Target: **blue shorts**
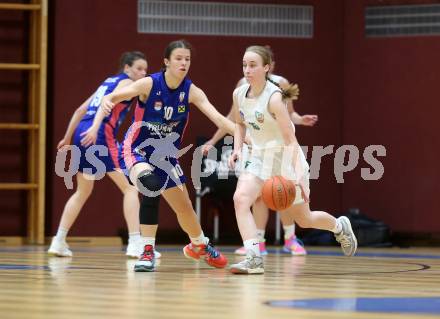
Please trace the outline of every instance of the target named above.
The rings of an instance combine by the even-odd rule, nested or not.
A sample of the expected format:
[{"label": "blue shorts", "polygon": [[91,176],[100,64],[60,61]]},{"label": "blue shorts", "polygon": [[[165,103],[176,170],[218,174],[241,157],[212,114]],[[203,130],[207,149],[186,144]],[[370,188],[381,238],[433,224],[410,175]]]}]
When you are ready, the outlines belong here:
[{"label": "blue shorts", "polygon": [[82,120],[78,125],[74,133],[73,140],[73,144],[79,148],[80,152],[79,167],[79,171],[83,173],[94,175],[98,173],[105,173],[114,171],[119,168],[119,154],[120,146],[114,135],[113,129],[109,124],[105,123],[102,124],[98,132],[96,144],[85,147],[81,145],[82,133],[89,129],[93,123],[93,118],[91,119]]},{"label": "blue shorts", "polygon": [[151,156],[151,154],[145,154],[141,151],[132,150],[126,157],[121,149],[119,160],[120,167],[126,176],[129,177],[129,170],[135,165],[139,163],[146,163],[152,166],[154,175],[158,177],[163,190],[175,187],[186,183],[186,179],[179,163],[178,159],[171,157],[165,157],[158,159]]}]

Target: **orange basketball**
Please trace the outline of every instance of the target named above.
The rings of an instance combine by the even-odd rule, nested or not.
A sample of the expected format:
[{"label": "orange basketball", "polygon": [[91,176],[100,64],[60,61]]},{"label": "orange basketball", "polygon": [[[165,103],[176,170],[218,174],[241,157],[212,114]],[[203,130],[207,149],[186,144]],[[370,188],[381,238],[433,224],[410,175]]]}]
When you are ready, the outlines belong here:
[{"label": "orange basketball", "polygon": [[273,177],[265,181],[262,191],[262,198],[265,204],[271,209],[275,211],[283,210],[291,206],[294,201],[296,193],[295,185],[290,181],[281,176],[273,176]]}]

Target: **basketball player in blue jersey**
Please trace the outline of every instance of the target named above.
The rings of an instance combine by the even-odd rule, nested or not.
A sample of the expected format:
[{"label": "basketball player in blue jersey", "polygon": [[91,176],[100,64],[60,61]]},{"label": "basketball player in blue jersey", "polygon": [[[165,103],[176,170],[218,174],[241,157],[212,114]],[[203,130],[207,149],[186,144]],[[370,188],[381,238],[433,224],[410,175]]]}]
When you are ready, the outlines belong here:
[{"label": "basketball player in blue jersey", "polygon": [[[208,100],[204,92],[192,83],[187,76],[191,61],[191,45],[182,39],[170,43],[165,50],[164,59],[165,69],[160,72],[139,80],[122,89],[105,96],[102,101],[100,112],[110,111],[118,102],[138,96],[139,102],[134,113],[134,122],[127,134],[124,141],[120,162],[130,180],[144,195],[151,196],[161,194],[176,214],[180,225],[192,241],[182,249],[186,257],[198,260],[202,257],[208,265],[219,268],[224,268],[228,260],[205,237],[191,203],[186,186],[186,180],[177,158],[177,152],[180,148],[181,140],[188,122],[190,103],[194,105],[218,126],[230,133],[234,130],[234,124],[219,113]],[[146,234],[141,226],[142,235],[147,238],[144,252],[135,266],[135,271],[155,271],[155,256],[154,252],[155,234]],[[151,143],[151,139],[156,140],[158,143]],[[157,147],[159,143],[166,147]]]},{"label": "basketball player in blue jersey", "polygon": [[105,80],[91,97],[86,100],[75,112],[69,124],[64,137],[59,143],[57,149],[67,147],[73,137],[73,144],[80,149],[81,155],[79,162],[79,171],[76,176],[77,180],[77,188],[74,194],[70,197],[65,206],[57,233],[53,239],[48,253],[59,257],[73,256],[66,242],[67,234],[77,217],[81,209],[92,192],[95,180],[100,175],[107,174],[118,187],[124,195],[123,203],[124,215],[129,229],[129,242],[126,253],[128,257],[139,258],[143,248],[140,241],[139,224],[139,202],[137,190],[128,183],[124,175],[120,172],[115,171],[119,166],[118,156],[119,147],[115,137],[122,122],[129,109],[131,103],[129,99],[122,101],[115,106],[110,114],[103,119],[102,124],[98,126],[96,145],[108,151],[103,155],[98,151],[88,153],[104,164],[104,169],[100,171],[85,158],[90,145],[83,136],[92,125],[101,101],[102,97],[139,79],[145,77],[147,68],[147,62],[143,53],[135,51],[124,53],[121,58],[120,73]]}]

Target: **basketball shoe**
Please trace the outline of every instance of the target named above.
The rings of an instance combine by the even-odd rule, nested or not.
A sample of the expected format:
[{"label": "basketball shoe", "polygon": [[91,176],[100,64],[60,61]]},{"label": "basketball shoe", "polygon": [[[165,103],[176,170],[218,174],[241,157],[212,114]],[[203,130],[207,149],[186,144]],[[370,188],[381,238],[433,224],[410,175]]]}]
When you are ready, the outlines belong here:
[{"label": "basketball shoe", "polygon": [[260,256],[256,256],[254,252],[253,251],[249,251],[245,259],[238,263],[230,266],[230,272],[234,274],[262,274],[264,273],[264,269],[263,258]]},{"label": "basketball shoe", "polygon": [[48,250],[48,254],[51,255],[59,257],[72,257],[73,254],[65,240],[59,240],[55,235],[52,240],[51,244]]},{"label": "basketball shoe", "polygon": [[352,256],[356,253],[357,247],[357,240],[351,226],[350,220],[346,217],[342,216],[337,219],[342,226],[342,230],[340,233],[336,234],[335,235],[336,240],[341,244],[341,247],[345,256]]},{"label": "basketball shoe", "polygon": [[155,254],[154,249],[152,245],[145,245],[144,250],[138,261],[135,263],[134,270],[136,272],[153,272],[155,269]]},{"label": "basketball shoe", "polygon": [[198,260],[203,256],[206,263],[211,266],[217,268],[224,268],[227,264],[228,261],[226,257],[221,254],[211,243],[206,244],[197,245],[190,243],[183,248],[183,252],[186,257],[191,259]]}]

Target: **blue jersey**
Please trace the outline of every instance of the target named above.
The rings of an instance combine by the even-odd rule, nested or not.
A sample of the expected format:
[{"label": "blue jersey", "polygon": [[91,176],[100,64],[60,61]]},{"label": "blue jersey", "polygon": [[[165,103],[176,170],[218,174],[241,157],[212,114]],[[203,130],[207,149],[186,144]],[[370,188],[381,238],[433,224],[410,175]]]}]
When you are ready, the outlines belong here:
[{"label": "blue jersey", "polygon": [[[119,167],[119,157],[120,148],[116,136],[119,128],[129,110],[130,102],[123,101],[114,106],[110,114],[104,118],[103,122],[99,128],[97,137],[96,144],[107,147],[108,151],[108,155],[104,155],[94,154],[98,159],[104,163],[106,172],[110,172]],[[85,173],[87,168],[89,174],[96,174],[97,168],[91,165],[85,155],[89,147],[85,147],[81,145],[82,134],[89,129],[92,124],[102,100],[103,96],[111,93],[118,85],[120,81],[130,78],[125,73],[121,73],[108,78],[99,86],[88,105],[86,113],[77,127],[74,134],[73,139],[74,144],[81,150],[81,154],[79,170]]]},{"label": "blue jersey", "polygon": [[[101,101],[104,96],[109,94],[114,91],[114,89],[118,86],[119,82],[125,79],[129,78],[127,74],[121,73],[114,76],[107,78],[98,88],[92,98],[87,108],[87,111],[83,118],[85,120],[94,119],[98,108],[100,105]],[[111,114],[105,118],[103,122],[108,122],[111,118]],[[122,114],[118,114],[118,119]],[[128,104],[126,101],[122,104]]]},{"label": "blue jersey", "polygon": [[[140,146],[142,153],[146,154],[150,154],[156,149],[152,146],[143,147],[141,144],[148,139],[152,138],[157,139],[164,138],[172,133],[178,137],[173,140],[174,147],[180,149],[181,142],[189,117],[189,91],[192,83],[190,79],[185,78],[177,89],[169,89],[165,81],[164,72],[158,72],[149,76],[153,79],[153,84],[148,99],[144,102],[138,101],[134,115],[134,123],[142,123],[141,128],[131,133],[133,137],[131,140],[131,150],[138,148]],[[124,153],[126,147],[124,144]]]}]

